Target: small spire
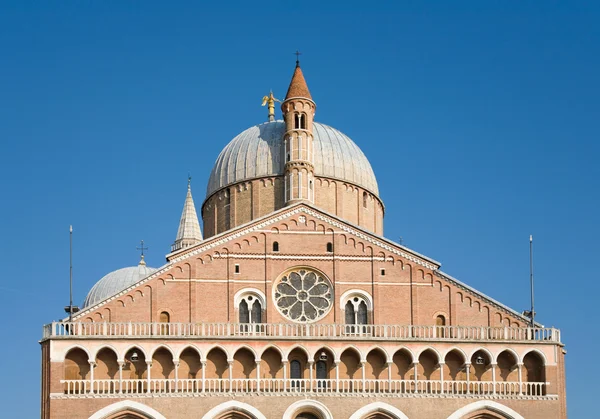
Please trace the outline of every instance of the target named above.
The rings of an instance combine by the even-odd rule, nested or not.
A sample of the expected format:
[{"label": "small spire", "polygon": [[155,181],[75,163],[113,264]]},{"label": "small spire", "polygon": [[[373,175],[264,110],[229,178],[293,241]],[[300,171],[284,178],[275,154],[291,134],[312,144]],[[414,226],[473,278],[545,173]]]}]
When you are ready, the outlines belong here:
[{"label": "small spire", "polygon": [[296,67],[299,67],[300,63],[299,61],[299,57],[302,53],[301,54],[298,50],[294,53],[296,56]]},{"label": "small spire", "polygon": [[296,97],[300,97],[305,98],[312,100],[312,97],[309,91],[307,84],[300,66],[298,57],[300,54],[297,50],[297,58],[295,70],[286,95],[285,100]]},{"label": "small spire", "polygon": [[172,252],[189,247],[203,240],[201,231],[191,191],[191,177],[188,173],[188,187],[185,201],[175,242],[172,246]]},{"label": "small spire", "polygon": [[140,243],[140,247],[136,247],[136,249],[141,251],[141,258],[139,264],[140,265],[146,265],[145,261],[144,252],[146,250],[148,250],[148,247],[145,247],[144,244],[144,240],[141,240]]}]

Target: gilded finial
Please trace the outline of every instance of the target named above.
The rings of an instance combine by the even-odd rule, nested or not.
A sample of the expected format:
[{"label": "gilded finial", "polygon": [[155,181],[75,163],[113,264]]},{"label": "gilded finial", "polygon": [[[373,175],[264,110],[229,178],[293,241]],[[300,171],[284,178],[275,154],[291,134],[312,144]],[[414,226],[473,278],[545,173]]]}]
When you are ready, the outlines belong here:
[{"label": "gilded finial", "polygon": [[275,102],[277,102],[281,103],[281,101],[280,100],[275,98],[271,89],[269,96],[264,96],[263,98],[262,105],[260,106],[264,106],[268,104],[268,121],[271,122],[275,121]]}]

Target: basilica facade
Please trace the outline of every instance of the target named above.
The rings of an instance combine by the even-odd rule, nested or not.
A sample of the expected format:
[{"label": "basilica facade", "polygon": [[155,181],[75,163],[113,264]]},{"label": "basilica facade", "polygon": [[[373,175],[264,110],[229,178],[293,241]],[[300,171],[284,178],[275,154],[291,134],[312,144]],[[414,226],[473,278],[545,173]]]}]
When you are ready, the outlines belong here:
[{"label": "basilica facade", "polygon": [[44,325],[42,340],[42,391],[41,410],[43,418],[74,418],[325,419],[566,418],[564,351],[559,330],[545,327],[441,271],[439,262],[383,237],[384,206],[372,167],[358,146],[339,130],[314,120],[316,107],[298,62],[285,98],[281,103],[282,120],[275,120],[275,97],[265,97],[270,120],[241,132],[220,153],[213,168],[202,207],[203,231],[199,222],[189,182],[179,229],[163,267],[149,268],[143,259],[137,265],[106,274],[90,291],[80,311],[70,319]]}]

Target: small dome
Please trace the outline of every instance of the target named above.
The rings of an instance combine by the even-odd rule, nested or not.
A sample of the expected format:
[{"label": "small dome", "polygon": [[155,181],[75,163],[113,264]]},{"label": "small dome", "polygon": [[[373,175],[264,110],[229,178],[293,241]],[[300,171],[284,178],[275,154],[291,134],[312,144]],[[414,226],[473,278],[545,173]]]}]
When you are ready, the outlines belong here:
[{"label": "small dome", "polygon": [[[284,121],[273,121],[254,126],[244,131],[234,138],[222,151],[218,157],[210,175],[207,190],[207,198],[219,189],[242,181],[265,176],[283,176],[285,163],[283,143],[282,139],[286,130]],[[338,179],[357,185],[378,196],[378,185],[372,168],[366,157],[357,145],[348,137],[336,129],[320,123],[314,122],[313,127],[314,164],[315,176]]]},{"label": "small dome", "polygon": [[95,284],[90,291],[84,301],[83,308],[89,307],[110,297],[138,282],[151,274],[158,269],[149,267],[142,262],[136,266],[123,268],[112,272],[106,275]]}]

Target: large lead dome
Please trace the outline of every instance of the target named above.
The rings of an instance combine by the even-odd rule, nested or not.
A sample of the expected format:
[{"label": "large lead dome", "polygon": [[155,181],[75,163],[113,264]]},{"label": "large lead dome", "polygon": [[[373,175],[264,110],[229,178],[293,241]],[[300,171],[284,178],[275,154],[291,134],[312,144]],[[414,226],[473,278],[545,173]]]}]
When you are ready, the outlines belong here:
[{"label": "large lead dome", "polygon": [[[286,126],[283,121],[273,121],[254,126],[244,131],[234,138],[222,151],[218,157],[210,175],[207,190],[207,198],[221,188],[250,179],[268,176],[283,176],[285,163],[283,141]],[[338,179],[354,184],[363,188],[378,196],[378,186],[372,167],[364,154],[356,144],[348,137],[336,129],[320,123],[314,122],[313,126],[314,166],[315,176]]]}]

